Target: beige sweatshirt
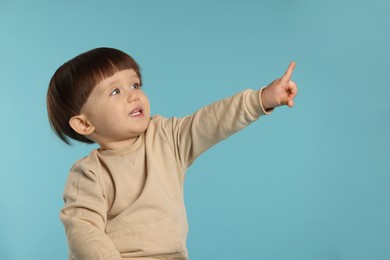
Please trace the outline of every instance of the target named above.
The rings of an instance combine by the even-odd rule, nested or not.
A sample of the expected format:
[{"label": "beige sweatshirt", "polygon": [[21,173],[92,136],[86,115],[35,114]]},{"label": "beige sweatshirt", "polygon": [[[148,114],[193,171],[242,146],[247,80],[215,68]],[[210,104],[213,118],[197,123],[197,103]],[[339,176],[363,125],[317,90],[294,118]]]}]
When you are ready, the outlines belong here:
[{"label": "beige sweatshirt", "polygon": [[134,144],[121,150],[110,151],[94,150],[86,157],[75,163],[70,172],[64,193],[65,205],[61,212],[60,217],[65,227],[69,246],[69,259],[86,259],[90,260],[109,259],[188,259],[186,244],[188,227],[183,195],[183,183],[187,167],[205,150],[256,120],[259,116],[266,113],[262,107],[260,96],[261,90],[247,90],[204,107],[192,115],[182,118],[165,118],[158,116],[153,116],[145,133],[138,138]]}]

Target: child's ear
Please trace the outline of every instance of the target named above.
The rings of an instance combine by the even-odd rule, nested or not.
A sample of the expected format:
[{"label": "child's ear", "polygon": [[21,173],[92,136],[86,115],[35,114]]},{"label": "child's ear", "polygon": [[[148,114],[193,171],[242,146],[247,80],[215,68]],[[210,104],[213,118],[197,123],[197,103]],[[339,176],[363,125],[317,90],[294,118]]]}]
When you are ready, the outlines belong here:
[{"label": "child's ear", "polygon": [[69,124],[74,131],[82,135],[86,136],[92,134],[95,129],[91,123],[89,122],[85,116],[85,115],[80,114],[82,115],[77,115],[70,118],[69,123]]}]

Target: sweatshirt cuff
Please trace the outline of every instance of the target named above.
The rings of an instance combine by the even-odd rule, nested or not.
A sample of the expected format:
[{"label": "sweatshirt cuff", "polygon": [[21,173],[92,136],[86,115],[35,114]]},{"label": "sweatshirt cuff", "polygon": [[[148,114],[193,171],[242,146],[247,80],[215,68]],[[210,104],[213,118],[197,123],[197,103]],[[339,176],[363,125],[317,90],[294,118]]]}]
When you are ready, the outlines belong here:
[{"label": "sweatshirt cuff", "polygon": [[274,109],[274,108],[269,109],[265,110],[264,106],[263,106],[261,97],[262,91],[267,87],[263,87],[259,90],[259,94],[258,96],[260,104],[262,111],[265,115],[268,115],[272,113]]},{"label": "sweatshirt cuff", "polygon": [[262,103],[261,98],[261,94],[263,90],[265,87],[262,88],[257,90],[252,90],[250,89],[246,91],[246,98],[245,96],[246,102],[246,106],[250,114],[256,119],[261,116],[264,115],[268,115],[272,113],[273,109],[265,110]]}]

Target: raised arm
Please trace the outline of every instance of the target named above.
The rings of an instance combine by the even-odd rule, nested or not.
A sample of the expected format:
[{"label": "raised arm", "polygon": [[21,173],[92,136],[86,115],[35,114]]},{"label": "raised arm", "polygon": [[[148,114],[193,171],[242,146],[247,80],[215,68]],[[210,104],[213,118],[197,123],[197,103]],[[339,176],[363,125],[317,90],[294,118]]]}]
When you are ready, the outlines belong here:
[{"label": "raised arm", "polygon": [[181,163],[185,167],[190,164],[198,156],[207,149],[222,140],[239,131],[247,126],[252,122],[258,119],[261,115],[268,114],[277,106],[286,105],[292,107],[294,104],[294,99],[297,93],[297,86],[291,79],[296,63],[292,62],[282,77],[272,82],[266,87],[259,90],[245,90],[231,97],[223,99],[200,109],[192,115],[181,119],[172,119],[170,123],[172,128],[174,147]]}]

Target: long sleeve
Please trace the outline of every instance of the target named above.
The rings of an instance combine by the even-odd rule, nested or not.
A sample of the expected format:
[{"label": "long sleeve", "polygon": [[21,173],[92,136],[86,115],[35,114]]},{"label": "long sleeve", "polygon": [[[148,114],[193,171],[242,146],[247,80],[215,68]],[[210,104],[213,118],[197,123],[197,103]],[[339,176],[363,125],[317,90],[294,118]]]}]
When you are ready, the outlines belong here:
[{"label": "long sleeve", "polygon": [[187,167],[203,152],[220,141],[223,140],[247,126],[252,122],[258,119],[261,115],[270,114],[263,109],[260,96],[262,89],[258,90],[254,90],[248,89],[228,98],[223,99],[202,108],[190,116],[180,119],[176,118],[172,118],[170,124],[172,129],[164,134],[168,137],[172,133],[173,148],[178,156],[180,162],[183,167]]},{"label": "long sleeve", "polygon": [[60,217],[65,227],[70,250],[69,255],[69,259],[92,259],[97,260],[102,259],[117,260],[122,259],[119,253],[116,249],[111,239],[104,232],[107,219],[107,203],[104,197],[104,193],[98,177],[91,171],[82,169],[76,164],[71,171],[64,193],[65,206],[60,213]]}]

